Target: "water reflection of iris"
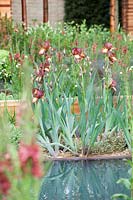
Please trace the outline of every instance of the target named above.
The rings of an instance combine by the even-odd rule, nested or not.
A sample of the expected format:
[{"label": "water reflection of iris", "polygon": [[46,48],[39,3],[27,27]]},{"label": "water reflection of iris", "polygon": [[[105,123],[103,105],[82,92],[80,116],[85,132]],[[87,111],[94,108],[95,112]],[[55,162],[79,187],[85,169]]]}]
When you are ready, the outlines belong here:
[{"label": "water reflection of iris", "polygon": [[55,161],[52,165],[47,174],[44,178],[43,183],[41,188],[39,200],[81,200],[109,200],[113,194],[118,193],[123,193],[128,194],[124,186],[116,183],[118,179],[122,177],[124,178],[128,177],[128,172],[129,167],[125,161],[121,160],[107,160],[91,161],[84,160],[80,161]]}]

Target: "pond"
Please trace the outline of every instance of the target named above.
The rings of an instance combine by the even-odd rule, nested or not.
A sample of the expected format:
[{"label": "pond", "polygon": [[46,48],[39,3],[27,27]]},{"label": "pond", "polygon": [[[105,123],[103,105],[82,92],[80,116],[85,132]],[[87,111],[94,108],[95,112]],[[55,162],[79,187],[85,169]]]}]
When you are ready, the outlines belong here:
[{"label": "pond", "polygon": [[119,178],[126,178],[129,176],[128,173],[129,166],[124,159],[116,159],[112,160],[92,160],[66,161],[54,161],[51,166],[46,176],[44,177],[40,192],[39,200],[96,200],[110,200],[112,195],[116,193],[120,193],[129,194],[129,193],[122,184],[118,184],[116,183]]}]

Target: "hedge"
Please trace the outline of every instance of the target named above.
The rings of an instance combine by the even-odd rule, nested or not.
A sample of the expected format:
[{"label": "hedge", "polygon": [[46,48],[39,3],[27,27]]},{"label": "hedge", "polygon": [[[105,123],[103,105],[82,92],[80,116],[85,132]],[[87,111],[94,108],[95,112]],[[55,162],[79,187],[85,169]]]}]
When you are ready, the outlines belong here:
[{"label": "hedge", "polygon": [[99,25],[101,24],[106,27],[109,28],[110,20],[109,8],[110,6],[110,0],[64,0],[65,2],[65,14],[64,21],[69,22],[73,21],[77,24],[81,24],[85,18],[87,26],[89,27],[92,25]]}]

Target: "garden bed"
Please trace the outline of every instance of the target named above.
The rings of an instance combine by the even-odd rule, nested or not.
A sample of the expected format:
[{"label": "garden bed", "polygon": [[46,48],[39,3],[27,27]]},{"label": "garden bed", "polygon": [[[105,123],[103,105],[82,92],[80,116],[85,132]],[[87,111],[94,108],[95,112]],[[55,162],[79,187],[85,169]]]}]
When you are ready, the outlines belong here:
[{"label": "garden bed", "polygon": [[[53,172],[57,186],[52,181],[52,185],[48,189],[52,195],[59,190],[63,191],[59,182],[64,165],[66,170],[64,173],[66,177],[65,191],[68,195],[70,187],[74,185],[73,180],[79,185],[78,179],[82,183],[80,189],[88,188],[91,179],[94,178],[94,195],[96,186],[100,191],[106,187],[108,181],[110,182],[114,170],[109,170],[110,164],[110,160],[113,159],[114,168],[119,159],[131,159],[130,149],[132,149],[132,139],[131,134],[133,129],[132,124],[132,110],[133,96],[131,101],[122,96],[133,95],[132,84],[132,73],[133,67],[130,59],[133,54],[132,42],[124,32],[119,31],[113,34],[99,26],[88,29],[85,24],[74,26],[66,23],[52,29],[48,24],[29,27],[25,33],[20,25],[16,26],[12,25],[9,33],[7,29],[7,38],[4,30],[0,37],[3,49],[0,53],[1,70],[0,85],[2,93],[4,88],[11,93],[13,98],[23,97],[27,103],[20,100],[7,100],[7,95],[0,103],[0,117],[1,157],[0,163],[3,175],[7,176],[9,196],[6,199],[21,199],[22,195],[27,199],[36,199],[39,190],[37,178],[42,176],[40,161],[45,161],[45,163],[49,160],[60,165],[55,166],[57,174]],[[122,172],[120,176],[128,170],[120,162],[116,170],[118,174],[121,166]],[[4,112],[16,118],[16,123],[12,120],[3,117]],[[73,170],[70,165],[60,164],[67,161],[75,161]],[[112,187],[113,183],[120,177],[116,176],[112,181],[108,188]],[[83,161],[86,165],[86,160],[88,163],[88,168],[82,168]],[[89,169],[91,161],[98,162]],[[72,184],[67,185],[68,179],[72,179]],[[106,194],[106,199],[109,199],[108,194],[108,190],[105,190]],[[5,199],[7,194],[3,193],[1,197]],[[103,161],[102,167],[98,171],[101,161]],[[103,186],[100,177],[102,173]],[[75,173],[75,180],[71,175]],[[100,199],[104,199],[104,192]],[[116,184],[112,190],[113,195]],[[86,174],[89,174],[88,179],[86,179]],[[41,157],[39,152],[41,146]],[[53,200],[56,196],[49,198]],[[11,168],[15,170],[10,170],[10,163]],[[104,171],[101,170],[106,166]],[[76,164],[80,161],[80,165]],[[85,197],[81,199],[89,199]],[[96,168],[95,172],[92,170]]]}]

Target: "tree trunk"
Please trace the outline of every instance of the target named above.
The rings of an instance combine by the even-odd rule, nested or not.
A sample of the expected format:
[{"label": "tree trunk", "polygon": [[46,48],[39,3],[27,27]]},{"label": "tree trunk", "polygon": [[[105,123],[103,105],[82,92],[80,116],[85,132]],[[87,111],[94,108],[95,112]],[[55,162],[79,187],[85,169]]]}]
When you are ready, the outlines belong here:
[{"label": "tree trunk", "polygon": [[27,13],[26,0],[21,0],[22,13],[22,17],[23,27],[25,31],[27,28]]},{"label": "tree trunk", "polygon": [[43,21],[44,23],[48,22],[48,0],[43,0]]}]

